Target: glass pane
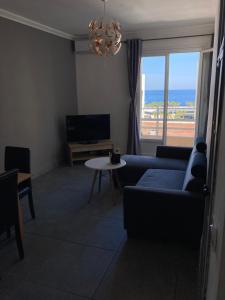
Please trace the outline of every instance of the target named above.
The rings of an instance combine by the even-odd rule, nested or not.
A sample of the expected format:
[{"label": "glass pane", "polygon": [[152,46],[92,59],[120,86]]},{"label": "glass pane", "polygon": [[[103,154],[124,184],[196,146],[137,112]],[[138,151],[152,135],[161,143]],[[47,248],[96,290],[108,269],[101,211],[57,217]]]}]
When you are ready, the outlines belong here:
[{"label": "glass pane", "polygon": [[194,141],[196,122],[196,93],[198,74],[198,69],[200,54],[199,52],[194,52],[190,53],[182,53],[170,54],[169,59],[169,84],[168,103],[167,118],[166,141],[166,145],[183,146],[192,146]]},{"label": "glass pane", "polygon": [[154,56],[152,57],[143,57],[141,64],[141,108],[140,129],[141,139],[163,139],[163,130],[164,108],[164,92],[165,70],[165,56]]}]

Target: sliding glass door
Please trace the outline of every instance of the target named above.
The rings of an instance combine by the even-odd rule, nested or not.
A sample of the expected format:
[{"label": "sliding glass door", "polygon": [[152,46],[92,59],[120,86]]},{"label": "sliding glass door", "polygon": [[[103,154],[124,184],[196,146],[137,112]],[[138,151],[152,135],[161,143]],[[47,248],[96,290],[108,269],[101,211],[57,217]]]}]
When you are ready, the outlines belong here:
[{"label": "sliding glass door", "polygon": [[166,144],[169,145],[188,146],[192,146],[194,141],[196,124],[197,92],[198,68],[200,53],[198,52],[193,52],[191,53],[175,53],[169,55],[169,73],[168,96],[167,122],[166,126],[167,130],[166,135]]},{"label": "sliding glass door", "polygon": [[140,124],[141,140],[157,140],[166,145],[183,146],[192,146],[194,141],[196,124],[196,104],[198,69],[200,54],[199,52],[190,52],[186,53],[173,53],[162,56],[153,56],[143,57],[141,67],[141,105]]},{"label": "sliding glass door", "polygon": [[164,110],[165,87],[165,63],[166,59],[165,56],[155,56],[153,57],[146,57],[142,58],[141,73],[141,102],[140,129],[141,139],[150,139],[163,140],[164,115],[165,109]]}]

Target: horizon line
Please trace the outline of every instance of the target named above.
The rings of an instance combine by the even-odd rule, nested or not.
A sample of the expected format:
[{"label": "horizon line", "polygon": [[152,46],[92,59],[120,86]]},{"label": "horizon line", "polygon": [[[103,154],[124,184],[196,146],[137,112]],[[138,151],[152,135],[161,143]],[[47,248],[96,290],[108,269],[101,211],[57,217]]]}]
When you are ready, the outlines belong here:
[{"label": "horizon line", "polygon": [[[179,90],[183,91],[181,90],[194,90],[195,92],[196,88],[186,88],[184,89],[168,89],[168,91],[172,91],[176,90],[175,91]],[[164,91],[164,89],[145,89],[145,91]]]}]

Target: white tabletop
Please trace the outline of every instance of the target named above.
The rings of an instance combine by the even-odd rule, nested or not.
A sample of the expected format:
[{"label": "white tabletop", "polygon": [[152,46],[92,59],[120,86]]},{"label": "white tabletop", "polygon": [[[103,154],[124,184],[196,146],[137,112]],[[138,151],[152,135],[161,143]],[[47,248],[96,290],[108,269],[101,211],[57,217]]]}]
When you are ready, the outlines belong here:
[{"label": "white tabletop", "polygon": [[98,158],[91,159],[85,162],[85,166],[92,169],[99,170],[111,170],[121,168],[125,166],[127,162],[122,159],[120,159],[120,163],[116,164],[111,164],[110,159],[109,157],[100,157]]}]

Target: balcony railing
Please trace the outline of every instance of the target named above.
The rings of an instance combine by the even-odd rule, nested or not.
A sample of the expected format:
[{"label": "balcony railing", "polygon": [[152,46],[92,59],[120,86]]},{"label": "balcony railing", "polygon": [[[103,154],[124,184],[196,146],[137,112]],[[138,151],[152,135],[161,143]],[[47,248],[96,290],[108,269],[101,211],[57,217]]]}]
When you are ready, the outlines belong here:
[{"label": "balcony railing", "polygon": [[[167,110],[166,127],[165,125],[166,131],[167,144],[175,145],[176,144],[192,145],[195,133],[195,111],[196,111],[194,106],[169,106]],[[149,106],[142,109],[141,120],[141,138],[146,139],[162,139],[163,135],[164,113],[164,107],[160,106],[152,107]]]}]

